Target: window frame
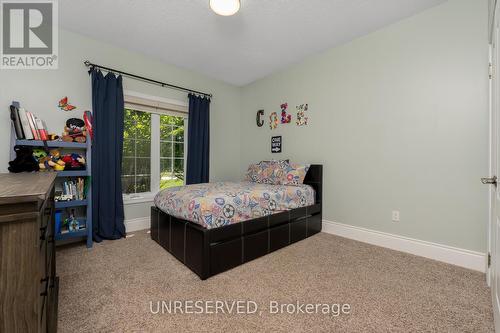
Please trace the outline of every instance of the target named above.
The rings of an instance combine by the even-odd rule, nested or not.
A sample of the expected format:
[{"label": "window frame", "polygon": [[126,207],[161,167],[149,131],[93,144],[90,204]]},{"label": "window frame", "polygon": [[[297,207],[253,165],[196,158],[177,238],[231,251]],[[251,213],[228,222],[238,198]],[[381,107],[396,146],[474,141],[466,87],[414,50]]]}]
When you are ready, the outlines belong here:
[{"label": "window frame", "polygon": [[184,139],[184,152],[183,156],[184,164],[184,174],[186,174],[187,148],[188,142],[187,130],[188,126],[188,104],[185,102],[155,96],[151,96],[139,93],[129,91],[125,91],[124,95],[125,99],[125,108],[141,112],[146,112],[151,114],[151,154],[150,161],[151,183],[149,192],[131,193],[130,194],[122,193],[124,204],[130,204],[146,202],[151,202],[156,194],[160,191],[161,171],[160,158],[161,150],[160,115],[170,115],[184,118],[184,126],[185,130]]}]

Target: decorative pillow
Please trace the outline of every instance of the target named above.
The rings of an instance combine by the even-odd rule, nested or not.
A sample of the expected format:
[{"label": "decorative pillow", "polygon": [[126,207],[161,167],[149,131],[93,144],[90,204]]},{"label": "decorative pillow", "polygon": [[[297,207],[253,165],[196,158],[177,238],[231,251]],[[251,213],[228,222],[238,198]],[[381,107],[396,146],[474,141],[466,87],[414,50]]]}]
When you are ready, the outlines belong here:
[{"label": "decorative pillow", "polygon": [[285,173],[280,182],[283,185],[294,185],[303,184],[305,177],[310,166],[309,164],[303,165],[295,163],[289,163],[285,169]]},{"label": "decorative pillow", "polygon": [[258,182],[260,170],[260,163],[256,163],[258,164],[250,164],[247,170],[245,178],[246,181]]},{"label": "decorative pillow", "polygon": [[285,170],[289,169],[289,164],[288,160],[278,161],[274,160],[272,161],[262,161],[257,164],[251,164],[248,169],[246,176],[246,180],[261,183],[267,184],[280,185],[285,178],[286,172]]}]

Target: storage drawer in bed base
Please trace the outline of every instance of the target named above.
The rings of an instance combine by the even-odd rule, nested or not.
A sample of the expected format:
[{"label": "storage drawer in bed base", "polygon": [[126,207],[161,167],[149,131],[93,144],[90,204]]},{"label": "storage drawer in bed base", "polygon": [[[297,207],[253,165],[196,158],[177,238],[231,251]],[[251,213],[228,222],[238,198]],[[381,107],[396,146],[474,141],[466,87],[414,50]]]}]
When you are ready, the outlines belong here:
[{"label": "storage drawer in bed base", "polygon": [[318,204],[253,220],[214,229],[206,229],[194,223],[173,217],[161,211],[155,207],[151,207],[151,238],[198,275],[202,280],[282,248],[320,232],[322,227],[321,205]]}]

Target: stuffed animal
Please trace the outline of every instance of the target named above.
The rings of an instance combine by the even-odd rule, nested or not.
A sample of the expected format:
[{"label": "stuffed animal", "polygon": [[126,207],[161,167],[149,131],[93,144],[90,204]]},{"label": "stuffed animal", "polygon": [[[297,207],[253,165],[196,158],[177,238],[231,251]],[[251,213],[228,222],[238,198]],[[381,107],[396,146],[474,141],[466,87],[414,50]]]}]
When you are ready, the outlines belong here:
[{"label": "stuffed animal", "polygon": [[36,160],[37,162],[41,159],[47,156],[47,152],[43,149],[38,148],[34,148],[33,151],[33,156]]},{"label": "stuffed animal", "polygon": [[14,150],[16,154],[16,158],[12,161],[9,162],[8,170],[13,173],[26,172],[38,171],[39,167],[37,161],[33,155],[33,150],[31,147],[23,146],[14,146]]},{"label": "stuffed animal", "polygon": [[59,150],[55,149],[51,149],[53,150],[50,150],[49,155],[47,155],[43,157],[38,160],[39,166],[40,171],[45,171],[51,169],[52,169],[56,171],[63,171],[65,168],[65,163],[61,158]]},{"label": "stuffed animal", "polygon": [[79,154],[73,153],[74,154],[70,154],[64,155],[61,159],[64,163],[65,161],[65,170],[83,170],[85,169],[86,161],[84,157],[83,156]]},{"label": "stuffed animal", "polygon": [[80,227],[79,222],[75,217],[75,212],[76,211],[72,210],[69,217],[64,220],[63,222],[63,226],[66,226],[69,232],[73,232],[78,231]]},{"label": "stuffed animal", "polygon": [[86,129],[84,120],[76,118],[71,118],[66,121],[66,125],[63,133],[62,140],[66,142],[77,142],[82,143],[86,142]]}]

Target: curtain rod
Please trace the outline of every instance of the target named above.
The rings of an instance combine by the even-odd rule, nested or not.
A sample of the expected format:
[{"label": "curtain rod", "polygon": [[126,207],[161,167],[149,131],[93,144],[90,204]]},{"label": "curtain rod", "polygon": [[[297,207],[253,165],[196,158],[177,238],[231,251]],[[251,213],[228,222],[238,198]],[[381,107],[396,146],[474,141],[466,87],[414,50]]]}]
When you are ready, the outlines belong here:
[{"label": "curtain rod", "polygon": [[132,78],[143,81],[169,88],[187,92],[202,95],[211,99],[213,95],[210,93],[206,93],[186,88],[179,86],[174,85],[151,79],[122,71],[107,67],[91,63],[90,61],[86,60],[84,63],[86,67],[103,69],[107,71],[116,73]]}]

